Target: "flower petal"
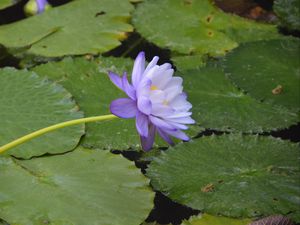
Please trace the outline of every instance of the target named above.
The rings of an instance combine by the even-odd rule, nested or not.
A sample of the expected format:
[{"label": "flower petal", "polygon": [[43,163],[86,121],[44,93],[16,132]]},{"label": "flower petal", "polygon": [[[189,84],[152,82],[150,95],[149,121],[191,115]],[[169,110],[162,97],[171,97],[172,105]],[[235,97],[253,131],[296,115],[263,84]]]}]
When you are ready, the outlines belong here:
[{"label": "flower petal", "polygon": [[188,111],[192,108],[192,104],[186,100],[186,94],[184,93],[182,93],[178,95],[168,104],[177,111],[182,111],[180,112]]},{"label": "flower petal", "polygon": [[152,148],[154,141],[156,130],[155,125],[154,127],[151,123],[149,126],[149,132],[148,137],[146,137],[140,136],[142,147],[144,151],[148,151]]},{"label": "flower petal", "polygon": [[190,116],[185,116],[185,117],[169,118],[163,118],[166,120],[172,122],[186,124],[193,124],[195,123],[195,119],[194,121]]},{"label": "flower petal", "polygon": [[188,117],[192,115],[192,112],[176,112],[170,115],[166,115],[165,118],[170,119],[175,118]]},{"label": "flower petal", "polygon": [[164,129],[172,130],[176,130],[175,127],[174,127],[165,121],[157,117],[153,116],[150,115],[149,118],[152,123],[159,128]]},{"label": "flower petal", "polygon": [[124,73],[122,79],[123,90],[125,91],[125,92],[131,99],[136,100],[136,94],[135,90],[132,85],[130,85],[127,78],[127,74],[125,73]]},{"label": "flower petal", "polygon": [[149,97],[153,105],[154,104],[159,103],[159,104],[163,104],[166,99],[166,96],[164,92],[160,90],[151,90],[150,93]]},{"label": "flower petal", "polygon": [[173,145],[174,145],[174,143],[168,134],[159,128],[156,128],[158,133],[168,144]]},{"label": "flower petal", "polygon": [[159,59],[158,55],[157,57],[156,55],[147,66],[144,72],[144,76],[147,72],[148,73],[149,70],[156,65],[157,65],[157,63]]},{"label": "flower petal", "polygon": [[123,90],[122,78],[118,75],[110,71],[108,72],[110,80],[120,89]]},{"label": "flower petal", "polygon": [[145,77],[145,78],[142,79],[139,84],[137,88],[136,89],[136,94],[137,98],[140,96],[149,96],[150,94],[150,92],[151,82],[152,84],[151,80]]},{"label": "flower petal", "polygon": [[182,84],[182,78],[180,77],[173,77],[169,83],[166,86],[165,90],[164,90],[167,94],[167,101],[171,102],[177,95],[181,94],[183,89]]},{"label": "flower petal", "polygon": [[153,76],[152,80],[153,84],[157,86],[158,88],[158,89],[162,90],[168,87],[168,83],[172,80],[172,76],[174,72],[174,70],[172,69],[162,70],[162,68],[159,68],[155,76]]},{"label": "flower petal", "polygon": [[187,130],[188,128],[189,127],[185,125],[180,123],[169,121],[167,121],[168,124],[176,128],[176,129]]},{"label": "flower petal", "polygon": [[149,126],[148,116],[147,116],[144,114],[138,111],[137,110],[136,117],[136,126],[137,130],[140,135],[140,136],[147,137],[148,137],[148,124]]},{"label": "flower petal", "polygon": [[176,131],[170,130],[164,130],[166,133],[177,138],[182,140],[187,141],[189,140],[189,137],[183,132],[179,130],[174,130]]},{"label": "flower petal", "polygon": [[132,118],[136,116],[137,111],[136,102],[131,99],[127,98],[120,98],[113,101],[112,102],[110,106],[110,109],[111,113],[119,117],[124,118]]},{"label": "flower petal", "polygon": [[148,115],[150,115],[152,108],[152,104],[149,98],[148,98],[144,96],[140,96],[137,101],[137,105],[139,110],[145,114]]},{"label": "flower petal", "polygon": [[48,4],[47,0],[36,0],[37,8],[38,8],[37,12],[40,13],[42,13],[45,9]]},{"label": "flower petal", "polygon": [[175,110],[168,106],[169,105],[157,104],[152,104],[152,109],[151,114],[158,117],[162,117],[165,118],[167,116],[174,114]]},{"label": "flower petal", "polygon": [[140,52],[136,58],[135,60],[133,69],[132,74],[132,83],[135,88],[137,88],[140,81],[142,80],[142,76],[144,72],[145,68],[145,54],[144,52]]}]

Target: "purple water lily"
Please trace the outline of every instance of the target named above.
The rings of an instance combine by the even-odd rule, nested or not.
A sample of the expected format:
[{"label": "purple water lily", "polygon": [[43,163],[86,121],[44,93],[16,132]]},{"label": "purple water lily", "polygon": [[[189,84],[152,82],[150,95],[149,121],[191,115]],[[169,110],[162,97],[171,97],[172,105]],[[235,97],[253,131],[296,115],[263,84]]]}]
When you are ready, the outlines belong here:
[{"label": "purple water lily", "polygon": [[48,4],[47,0],[36,0],[37,8],[37,13],[41,13],[45,11],[45,9]]},{"label": "purple water lily", "polygon": [[174,144],[170,136],[186,141],[190,139],[183,131],[189,128],[184,124],[192,124],[196,122],[190,117],[192,113],[188,111],[193,107],[187,100],[187,96],[183,91],[182,82],[182,78],[173,76],[174,71],[169,63],[158,66],[157,64],[159,57],[155,56],[145,69],[145,56],[144,52],[140,52],[135,61],[132,73],[132,85],[128,82],[126,73],[121,77],[112,72],[109,72],[109,77],[114,84],[128,95],[128,98],[122,98],[114,100],[110,106],[110,111],[115,115],[122,118],[136,118],[136,127],[141,139],[142,147],[145,151],[151,150],[156,132],[167,142],[172,145]]}]

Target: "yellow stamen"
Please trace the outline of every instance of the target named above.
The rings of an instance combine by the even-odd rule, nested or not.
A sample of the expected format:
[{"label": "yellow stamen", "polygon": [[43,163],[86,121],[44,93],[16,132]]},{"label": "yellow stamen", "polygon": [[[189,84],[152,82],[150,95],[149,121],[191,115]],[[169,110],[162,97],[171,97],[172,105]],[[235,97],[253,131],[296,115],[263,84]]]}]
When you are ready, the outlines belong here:
[{"label": "yellow stamen", "polygon": [[168,101],[166,100],[164,100],[163,103],[163,105],[168,105]]},{"label": "yellow stamen", "polygon": [[150,90],[154,91],[152,90],[158,90],[158,87],[154,85],[151,85]]}]

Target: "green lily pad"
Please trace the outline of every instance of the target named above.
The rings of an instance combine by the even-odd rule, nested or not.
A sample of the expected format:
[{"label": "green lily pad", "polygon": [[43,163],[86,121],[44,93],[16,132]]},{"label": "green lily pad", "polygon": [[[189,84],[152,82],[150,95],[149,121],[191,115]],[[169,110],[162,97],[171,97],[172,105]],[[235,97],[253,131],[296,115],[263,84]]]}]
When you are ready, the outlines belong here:
[{"label": "green lily pad", "polygon": [[0,10],[4,9],[13,5],[20,0],[1,0],[0,3]]},{"label": "green lily pad", "polygon": [[288,0],[290,1],[282,0],[275,0],[273,8],[275,13],[276,13],[279,18],[281,26],[286,28],[289,30],[296,30],[300,31],[300,20],[299,22],[300,14],[300,0]]},{"label": "green lily pad", "polygon": [[12,3],[12,1],[10,0],[2,0],[0,3],[0,9],[3,9],[11,5]]},{"label": "green lily pad", "polygon": [[63,155],[43,157],[22,161],[13,158],[5,157],[0,157],[0,180],[1,184],[0,189],[0,217],[12,224],[28,225],[41,224],[81,225],[86,224],[127,225],[139,224],[147,217],[153,206],[154,193],[150,189],[148,185],[148,181],[132,163],[119,155],[115,155],[107,151],[96,151],[80,148],[72,152]]},{"label": "green lily pad", "polygon": [[206,59],[201,55],[194,55],[192,56],[175,56],[171,58],[171,59],[175,66],[178,65],[180,66],[176,68],[176,69],[181,72],[188,70],[195,69],[199,69],[205,66],[206,62],[205,63]]},{"label": "green lily pad", "polygon": [[[68,58],[60,62],[53,62],[38,66],[32,69],[37,73],[48,77],[63,85],[72,94],[82,110],[84,111],[86,116],[92,116],[110,114],[109,107],[112,100],[126,96],[109,80],[108,71],[112,71],[121,75],[126,70],[130,75],[133,63],[131,59],[113,58],[101,58],[89,61],[83,58],[78,58],[74,59]],[[111,121],[96,123],[90,123],[86,124],[86,134],[83,140],[82,145],[89,147],[95,147],[103,149],[112,149],[123,150],[132,149],[134,150],[141,149],[139,136],[135,127],[135,119],[116,119]],[[168,146],[163,141],[158,138],[156,141],[156,146]]]},{"label": "green lily pad", "polygon": [[[79,111],[77,106],[71,98],[71,94],[65,90],[62,86],[39,77],[35,73],[24,70],[18,70],[10,68],[6,68],[0,70],[0,135],[0,146],[1,146],[18,138],[42,128],[62,122],[83,117],[83,113]],[[84,125],[78,125],[69,127],[52,132],[39,137],[14,148],[5,153],[24,158],[29,158],[47,153],[61,153],[69,151],[75,148],[84,132]]]},{"label": "green lily pad", "polygon": [[64,5],[54,8],[39,15],[28,18],[11,24],[0,26],[0,43],[8,48],[27,48],[27,53],[49,57],[54,57],[68,55],[79,55],[89,53],[96,54],[108,51],[120,45],[120,41],[126,37],[126,33],[133,30],[132,26],[127,22],[130,17],[130,13],[133,9],[132,5],[129,1],[107,0],[76,0]]},{"label": "green lily pad", "polygon": [[289,39],[285,40],[273,40],[256,42],[244,44],[226,56],[224,63],[225,69],[229,77],[237,86],[241,88],[250,95],[261,101],[263,101],[284,106],[296,110],[300,110],[300,66],[299,55],[300,41],[297,39]]},{"label": "green lily pad", "polygon": [[206,128],[214,129],[224,131],[240,131],[252,133],[281,129],[287,127],[298,122],[298,115],[282,107],[273,106],[269,104],[259,102],[240,91],[227,79],[223,71],[218,67],[210,65],[202,69],[194,70],[180,71],[179,75],[183,77],[185,90],[187,92],[189,101],[193,104],[193,117],[197,122],[200,125]]},{"label": "green lily pad", "polygon": [[237,219],[219,216],[214,216],[207,214],[203,214],[199,216],[194,216],[189,219],[188,221],[186,220],[185,219],[181,225],[247,225],[252,221],[249,219]]},{"label": "green lily pad", "polygon": [[198,54],[223,55],[228,51],[238,46],[238,43],[257,40],[270,39],[278,37],[276,26],[254,22],[234,15],[225,13],[213,5],[210,0],[195,1],[193,0],[145,0],[143,3],[139,4],[133,15],[133,23],[138,32],[146,39],[161,47],[170,49],[175,52],[185,54],[196,53]]},{"label": "green lily pad", "polygon": [[286,215],[298,222],[300,221],[300,211],[299,207],[300,199],[300,158],[299,145],[286,141],[269,137],[233,135],[223,135],[219,136],[203,137],[195,140],[188,143],[180,144],[173,148],[161,153],[160,156],[153,160],[147,170],[147,176],[151,179],[151,183],[155,190],[160,191],[173,200],[180,203],[199,210],[215,215],[221,215],[231,217],[242,217],[247,218],[279,214]]}]

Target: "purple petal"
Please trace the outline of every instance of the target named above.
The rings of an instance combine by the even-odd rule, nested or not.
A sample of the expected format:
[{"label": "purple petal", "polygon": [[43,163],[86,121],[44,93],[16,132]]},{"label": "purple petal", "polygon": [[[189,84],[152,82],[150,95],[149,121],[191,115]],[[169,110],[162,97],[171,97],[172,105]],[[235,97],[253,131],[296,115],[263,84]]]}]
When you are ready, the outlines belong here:
[{"label": "purple petal", "polygon": [[141,80],[137,88],[136,89],[137,94],[135,95],[140,96],[149,96],[150,92],[150,88],[152,83],[150,79],[146,78],[145,78]]},{"label": "purple petal", "polygon": [[175,118],[188,117],[192,115],[192,112],[178,112],[174,113],[170,115],[165,116],[165,118],[170,119]]},{"label": "purple petal", "polygon": [[139,110],[145,114],[148,115],[150,115],[152,108],[152,104],[149,98],[142,96],[140,96],[137,101],[137,105]]},{"label": "purple petal", "polygon": [[149,116],[150,121],[156,126],[159,128],[164,129],[172,130],[176,130],[175,127],[174,127],[165,121],[157,117],[153,116]]},{"label": "purple petal", "polygon": [[111,113],[119,117],[124,118],[132,118],[136,116],[137,112],[136,102],[131,99],[127,98],[120,98],[113,101],[112,102],[110,106],[110,109]]},{"label": "purple petal", "polygon": [[46,0],[36,0],[37,8],[38,10],[37,11],[38,13],[42,13],[45,9],[45,8],[48,3]]},{"label": "purple petal", "polygon": [[122,78],[118,75],[110,71],[109,72],[109,77],[110,79],[116,86],[122,90],[123,90],[123,85]]},{"label": "purple petal", "polygon": [[177,138],[182,140],[187,141],[189,140],[189,137],[183,132],[179,130],[171,131],[173,130],[164,130],[166,133]]},{"label": "purple petal", "polygon": [[140,52],[136,58],[135,60],[133,69],[132,74],[132,83],[135,88],[137,88],[138,85],[142,78],[143,72],[144,74],[145,66],[145,54],[144,52]]},{"label": "purple petal", "polygon": [[154,141],[156,129],[152,124],[150,124],[149,129],[149,133],[148,137],[146,137],[140,136],[142,147],[144,151],[148,151],[152,148]]},{"label": "purple petal", "polygon": [[159,134],[168,144],[173,145],[174,145],[174,143],[167,133],[166,133],[160,129],[158,128],[157,127],[157,131]]},{"label": "purple petal", "polygon": [[174,114],[175,110],[170,107],[171,106],[161,104],[161,103],[157,104],[153,104],[152,106],[152,109],[151,114],[157,116],[162,117],[166,117],[170,115]]},{"label": "purple petal", "polygon": [[186,130],[189,128],[185,125],[180,123],[169,121],[166,122],[177,129]]},{"label": "purple petal", "polygon": [[148,120],[148,116],[147,116],[144,114],[138,111],[137,110],[136,117],[136,126],[138,133],[142,136],[146,138],[147,136],[148,138],[148,126],[149,122]]},{"label": "purple petal", "polygon": [[169,118],[164,118],[168,121],[177,123],[188,124],[195,124],[195,120],[194,120],[189,116],[184,116],[186,117]]},{"label": "purple petal", "polygon": [[125,92],[131,99],[136,100],[136,93],[133,87],[133,86],[130,85],[127,78],[127,74],[125,73],[124,72],[122,79],[122,83],[123,89]]},{"label": "purple petal", "polygon": [[150,69],[156,65],[159,59],[158,55],[157,57],[156,55],[147,66],[144,72],[145,75]]}]

